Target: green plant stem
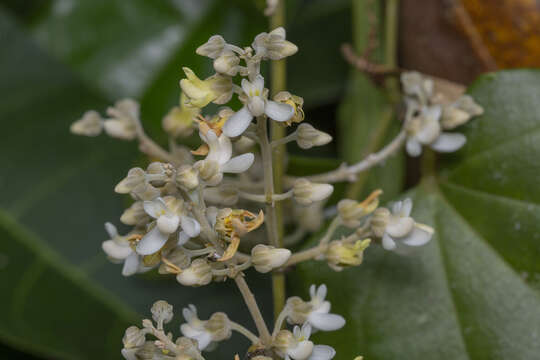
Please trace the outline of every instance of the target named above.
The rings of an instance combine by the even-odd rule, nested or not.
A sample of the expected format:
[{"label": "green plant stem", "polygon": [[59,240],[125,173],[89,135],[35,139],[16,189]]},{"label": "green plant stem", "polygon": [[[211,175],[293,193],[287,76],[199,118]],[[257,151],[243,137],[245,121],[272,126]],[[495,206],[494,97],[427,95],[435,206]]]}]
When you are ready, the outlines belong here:
[{"label": "green plant stem", "polygon": [[[286,144],[281,144],[274,147],[272,153],[273,162],[272,160],[274,188],[275,192],[279,193],[283,193],[284,162],[286,151]],[[286,89],[286,62],[284,58],[283,60],[271,62],[271,85],[270,92],[272,96]],[[283,273],[273,273],[272,280],[274,307],[274,318],[278,317],[285,304],[285,278]],[[281,26],[285,26],[286,21],[285,0],[280,0],[278,5],[274,13],[270,18],[270,31]],[[282,205],[279,203],[275,203],[274,210],[277,240],[275,246],[279,247],[283,247],[283,220]],[[277,122],[272,122],[271,129],[272,141],[278,141],[286,136],[286,128],[281,124]]]}]

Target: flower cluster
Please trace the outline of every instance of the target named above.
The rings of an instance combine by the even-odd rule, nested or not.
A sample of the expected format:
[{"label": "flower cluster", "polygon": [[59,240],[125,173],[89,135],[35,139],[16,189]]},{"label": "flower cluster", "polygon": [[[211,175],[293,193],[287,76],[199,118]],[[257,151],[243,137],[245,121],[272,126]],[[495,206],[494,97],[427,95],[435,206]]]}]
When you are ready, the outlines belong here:
[{"label": "flower cluster", "polygon": [[[111,261],[123,264],[121,275],[128,276],[156,269],[159,274],[172,275],[183,286],[204,286],[214,282],[234,279],[250,311],[258,331],[256,335],[221,312],[214,313],[206,320],[201,320],[193,304],[182,310],[185,321],[180,328],[183,336],[176,339],[163,328],[173,317],[173,307],[164,301],[157,301],[151,309],[153,321],[145,319],[141,328],[131,327],[126,330],[122,354],[125,359],[204,359],[201,351],[209,351],[236,331],[247,337],[252,343],[250,358],[261,360],[279,357],[288,360],[330,360],[336,353],[331,346],[314,344],[310,339],[311,332],[337,330],[345,326],[345,318],[331,312],[325,285],[311,287],[309,302],[297,297],[289,298],[270,333],[244,278],[244,272],[251,268],[261,273],[278,272],[304,261],[313,260],[324,261],[335,272],[361,265],[367,248],[373,243],[387,250],[405,253],[408,248],[423,245],[430,241],[434,231],[429,226],[416,222],[411,216],[412,202],[409,198],[395,203],[390,209],[378,206],[382,190],[375,190],[363,200],[341,199],[335,206],[326,204],[335,189],[331,183],[353,180],[357,173],[382,162],[406,142],[406,150],[413,156],[419,155],[424,144],[438,151],[454,151],[465,143],[464,135],[442,132],[462,124],[483,110],[467,95],[448,105],[441,105],[434,94],[432,82],[417,73],[404,73],[402,78],[407,110],[403,131],[386,148],[351,166],[343,165],[332,172],[302,177],[285,175],[280,193],[274,192],[273,149],[294,141],[303,150],[328,144],[333,137],[304,122],[303,98],[285,91],[271,94],[260,71],[262,61],[281,60],[297,52],[297,47],[288,41],[283,27],[270,32],[258,34],[249,47],[241,47],[227,43],[221,35],[214,35],[196,50],[197,54],[210,58],[215,72],[201,79],[191,69],[184,67],[185,78],[180,80],[181,95],[178,103],[163,118],[162,125],[170,140],[167,150],[147,136],[142,126],[138,102],[131,99],[121,100],[106,110],[106,118],[95,111],[88,111],[70,127],[73,134],[96,136],[103,132],[114,138],[138,141],[139,149],[153,160],[145,167],[133,167],[114,189],[116,193],[129,195],[132,202],[119,219],[129,229],[121,235],[111,222],[104,225],[110,238],[102,243],[102,248]],[[321,230],[327,219],[330,223],[316,246],[293,253],[285,246],[300,241],[307,233]],[[288,212],[284,223],[293,231],[280,238],[275,205],[279,201]],[[275,139],[268,134],[269,120],[290,130],[287,136]],[[201,144],[194,149],[183,146],[180,139],[197,133]],[[225,106],[235,96],[242,105],[236,109]],[[209,113],[207,106],[211,103],[224,106]],[[284,322],[293,325],[292,330],[282,329]],[[266,237],[258,229],[264,224]]]},{"label": "flower cluster", "polygon": [[463,134],[447,132],[444,130],[451,130],[467,122],[473,117],[483,113],[483,108],[477,104],[471,96],[463,95],[453,103],[445,104],[440,102],[434,90],[434,81],[416,72],[404,72],[401,77],[401,81],[405,95],[405,100],[407,108],[406,112],[405,127],[407,134],[406,150],[410,156],[419,156],[422,152],[422,146],[427,146],[438,152],[452,152],[461,148],[466,142],[466,138]]}]

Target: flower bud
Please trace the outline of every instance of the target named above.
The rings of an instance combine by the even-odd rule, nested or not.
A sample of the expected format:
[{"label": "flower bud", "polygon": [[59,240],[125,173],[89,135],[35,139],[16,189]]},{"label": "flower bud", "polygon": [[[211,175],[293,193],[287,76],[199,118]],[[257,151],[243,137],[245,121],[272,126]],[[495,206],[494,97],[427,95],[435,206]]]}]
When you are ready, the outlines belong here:
[{"label": "flower bud", "polygon": [[412,71],[413,72],[405,72],[401,74],[401,81],[403,88],[403,92],[407,95],[412,96],[416,96],[424,104],[426,104],[428,99],[431,97],[434,88],[434,84],[432,80],[421,75],[420,73]]},{"label": "flower bud", "polygon": [[143,192],[147,185],[146,178],[146,174],[144,170],[138,167],[129,170],[128,175],[122,180],[117,184],[114,190],[116,193],[125,194],[132,192]]},{"label": "flower bud", "polygon": [[484,110],[481,106],[477,104],[471,96],[467,95],[462,95],[457,101],[450,105],[443,108],[443,111],[441,119],[441,124],[444,129],[452,129],[465,123],[470,120],[471,117],[483,114]]},{"label": "flower bud", "polygon": [[78,135],[91,136],[96,136],[100,134],[103,128],[103,120],[97,111],[88,111],[84,113],[82,118],[74,122],[70,127],[70,131],[74,134]]},{"label": "flower bud", "polygon": [[220,183],[224,175],[220,171],[220,165],[215,161],[206,159],[198,161],[194,164],[194,168],[199,171],[199,176],[209,185],[214,186]]},{"label": "flower bud", "polygon": [[185,94],[182,93],[180,100],[181,104],[182,105],[173,107],[162,120],[162,127],[167,133],[174,137],[183,136],[181,137],[186,137],[192,134],[194,120],[200,112],[200,109],[196,107],[190,107],[185,104],[188,100]]},{"label": "flower bud", "polygon": [[232,51],[224,51],[221,55],[214,60],[213,64],[214,68],[217,73],[223,74],[231,76],[235,76],[238,73],[240,60],[238,56]]},{"label": "flower bud", "polygon": [[266,273],[285,264],[291,255],[291,251],[287,249],[281,248],[276,248],[272,246],[268,246],[259,244],[253,248],[251,252],[252,258],[252,262],[254,266],[257,271],[262,273]]},{"label": "flower bud", "polygon": [[146,178],[148,182],[152,185],[156,187],[161,187],[165,185],[167,180],[173,175],[174,169],[171,164],[158,162],[153,162],[147,167],[146,174]]},{"label": "flower bud", "polygon": [[177,281],[186,286],[201,286],[206,285],[210,283],[212,279],[212,269],[206,260],[200,258],[194,260],[189,267],[177,275]]},{"label": "flower bud", "polygon": [[141,348],[137,350],[135,357],[135,359],[140,360],[160,360],[164,358],[159,355],[163,355],[162,354],[160,350],[155,344],[153,341],[146,341]]},{"label": "flower bud", "polygon": [[284,27],[279,27],[268,33],[263,32],[257,35],[252,43],[252,47],[255,51],[257,55],[261,56],[265,60],[279,60],[292,55],[298,51],[298,47],[289,41],[285,40],[286,34]]},{"label": "flower bud", "polygon": [[306,179],[302,178],[295,181],[293,188],[293,192],[294,198],[299,204],[304,205],[309,205],[314,202],[321,201],[325,199],[331,195],[333,191],[333,186],[329,184],[323,184],[313,183]]},{"label": "flower bud", "polygon": [[206,56],[213,59],[217,58],[222,53],[224,49],[227,44],[222,36],[218,35],[214,35],[209,38],[207,42],[196,49],[196,53],[202,56]]},{"label": "flower bud", "polygon": [[216,74],[204,80],[199,79],[191,69],[184,67],[183,69],[187,78],[180,81],[180,85],[184,94],[185,94],[188,99],[188,103],[192,106],[201,108],[207,105],[211,102],[218,104],[223,104],[229,101],[232,95],[232,81],[230,77]]},{"label": "flower bud", "polygon": [[226,184],[216,187],[212,187],[204,189],[204,198],[211,203],[227,206],[235,205],[238,201],[238,190],[236,186],[232,184]]},{"label": "flower bud", "polygon": [[298,126],[297,133],[297,143],[300,148],[304,149],[308,149],[314,146],[321,146],[327,144],[332,141],[332,137],[328,134],[323,132],[316,129],[312,126],[306,123],[303,123]]},{"label": "flower bud", "polygon": [[144,209],[143,205],[143,201],[136,201],[128,208],[124,211],[120,218],[121,222],[127,225],[132,225],[136,226],[139,225],[143,225],[149,222],[150,218]]},{"label": "flower bud", "polygon": [[306,322],[309,315],[313,307],[307,302],[303,301],[300,297],[295,296],[287,299],[286,304],[289,310],[288,318],[288,322],[292,324],[302,324]]},{"label": "flower bud", "polygon": [[368,239],[364,240],[357,240],[354,244],[348,243],[343,243],[343,241],[334,241],[330,243],[326,255],[329,264],[335,271],[341,271],[344,266],[357,266],[362,263],[364,250],[369,246],[371,240]]},{"label": "flower bud", "polygon": [[109,107],[107,110],[107,114],[112,117],[104,121],[104,129],[109,136],[125,140],[133,140],[137,135],[135,122],[139,120],[139,104],[135,101],[131,99],[124,99],[115,103],[114,107]]},{"label": "flower bud", "polygon": [[159,300],[154,303],[151,309],[152,317],[156,323],[161,324],[159,323],[164,323],[164,324],[168,323],[172,320],[173,316],[173,306],[165,301]]},{"label": "flower bud", "polygon": [[390,210],[386,208],[377,208],[374,212],[370,222],[371,228],[375,236],[379,237],[383,236],[386,228],[390,220],[391,214]]},{"label": "flower bud", "polygon": [[348,227],[353,228],[360,226],[362,218],[371,213],[376,209],[379,203],[379,199],[378,198],[382,192],[381,190],[375,190],[362,202],[360,203],[354,200],[348,199],[344,199],[339,202],[337,206],[339,216],[343,224]]},{"label": "flower bud", "polygon": [[294,207],[294,215],[298,222],[298,226],[310,232],[315,232],[319,230],[322,226],[324,222],[323,202],[317,202],[307,206],[298,206],[298,205]]},{"label": "flower bud", "polygon": [[189,165],[182,165],[177,169],[176,176],[176,184],[180,187],[189,190],[193,190],[199,185],[198,172],[193,166]]},{"label": "flower bud", "polygon": [[145,332],[135,326],[131,326],[126,329],[124,336],[122,340],[125,349],[128,349],[142,346],[145,342]]},{"label": "flower bud", "polygon": [[297,342],[292,332],[288,330],[281,330],[277,334],[273,343],[274,347],[275,347],[282,352],[286,352],[287,350],[288,349],[295,346]]},{"label": "flower bud", "polygon": [[216,312],[207,320],[204,327],[212,336],[212,341],[222,341],[227,339],[231,337],[232,333],[229,320],[226,314],[222,312]]}]

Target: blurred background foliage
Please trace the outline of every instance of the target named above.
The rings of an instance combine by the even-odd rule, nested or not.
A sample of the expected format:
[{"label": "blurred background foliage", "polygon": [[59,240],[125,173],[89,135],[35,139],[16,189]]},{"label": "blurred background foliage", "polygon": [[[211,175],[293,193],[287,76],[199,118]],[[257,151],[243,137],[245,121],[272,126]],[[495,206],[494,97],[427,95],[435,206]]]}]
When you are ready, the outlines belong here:
[{"label": "blurred background foliage", "polygon": [[[141,161],[133,143],[121,143],[106,138],[90,139],[69,135],[69,125],[87,109],[102,109],[119,98],[130,96],[141,101],[143,121],[150,134],[163,142],[160,119],[178,100],[182,66],[190,66],[197,74],[210,74],[211,63],[193,52],[213,34],[222,34],[229,42],[248,45],[256,34],[267,29],[267,19],[261,15],[264,1],[224,0],[0,0],[0,117],[2,124],[0,192],[0,318],[0,357],[12,359],[118,359],[123,329],[147,316],[153,300],[166,299],[177,309],[194,302],[203,316],[219,310],[252,327],[238,291],[228,283],[194,289],[177,286],[173,279],[147,275],[122,279],[119,267],[108,263],[99,246],[106,236],[101,224],[118,218],[127,201],[112,190],[131,165]],[[466,129],[470,145],[453,160],[445,157],[440,178],[424,182],[412,193],[427,210],[418,214],[435,227],[450,218],[454,222],[426,249],[411,261],[369,249],[366,266],[343,273],[351,286],[334,292],[335,308],[352,320],[345,332],[317,337],[336,346],[344,360],[360,352],[374,359],[413,358],[524,358],[538,350],[538,293],[538,197],[534,189],[539,174],[534,155],[539,151],[533,140],[540,122],[533,94],[540,94],[539,75],[532,72],[486,77],[472,90],[489,112]],[[484,72],[502,67],[539,66],[539,6],[528,0],[498,0],[489,5],[479,1],[409,0],[396,1],[340,0],[287,0],[287,37],[301,48],[288,62],[288,89],[305,98],[307,121],[335,136],[335,145],[300,154],[293,146],[289,169],[296,173],[334,167],[340,160],[354,161],[381,147],[399,128],[394,82],[379,87],[361,72],[351,71],[339,52],[342,42],[352,42],[361,53],[375,36],[376,47],[370,56],[373,61],[417,70],[466,84]],[[399,154],[345,191],[357,197],[377,185],[384,188],[386,201],[420,182],[419,164]],[[336,281],[335,275],[308,265],[293,280],[295,294],[313,281]],[[250,272],[249,279],[268,319],[272,318],[268,278]],[[235,350],[247,344],[236,335],[210,357],[231,360]],[[501,141],[500,134],[516,137],[504,148],[489,152]],[[509,99],[504,88],[522,89]],[[462,159],[485,151],[467,164]],[[475,219],[470,226],[463,226],[462,218]],[[170,329],[178,330],[179,316]],[[501,278],[503,286],[490,286]],[[469,253],[462,262],[451,262]],[[507,290],[518,296],[508,297]]]}]

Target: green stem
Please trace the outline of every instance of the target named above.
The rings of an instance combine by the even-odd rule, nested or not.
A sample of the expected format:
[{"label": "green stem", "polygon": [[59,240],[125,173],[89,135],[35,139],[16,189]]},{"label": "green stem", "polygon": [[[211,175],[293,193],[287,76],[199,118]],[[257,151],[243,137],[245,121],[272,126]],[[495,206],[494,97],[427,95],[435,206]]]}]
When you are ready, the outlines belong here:
[{"label": "green stem", "polygon": [[[272,153],[272,165],[273,169],[274,191],[277,193],[283,193],[284,162],[286,151],[286,144],[281,144],[274,147]],[[284,58],[283,60],[271,62],[271,85],[270,92],[272,96],[286,89],[286,62]],[[285,304],[285,278],[283,273],[273,273],[272,280],[274,307],[274,318],[278,317]],[[270,18],[270,31],[286,24],[285,0],[280,0],[278,5],[274,13]],[[283,247],[283,220],[282,205],[276,202],[274,209],[277,237],[276,247]],[[272,141],[278,141],[286,136],[286,128],[280,123],[273,121],[271,125],[271,129]]]}]

